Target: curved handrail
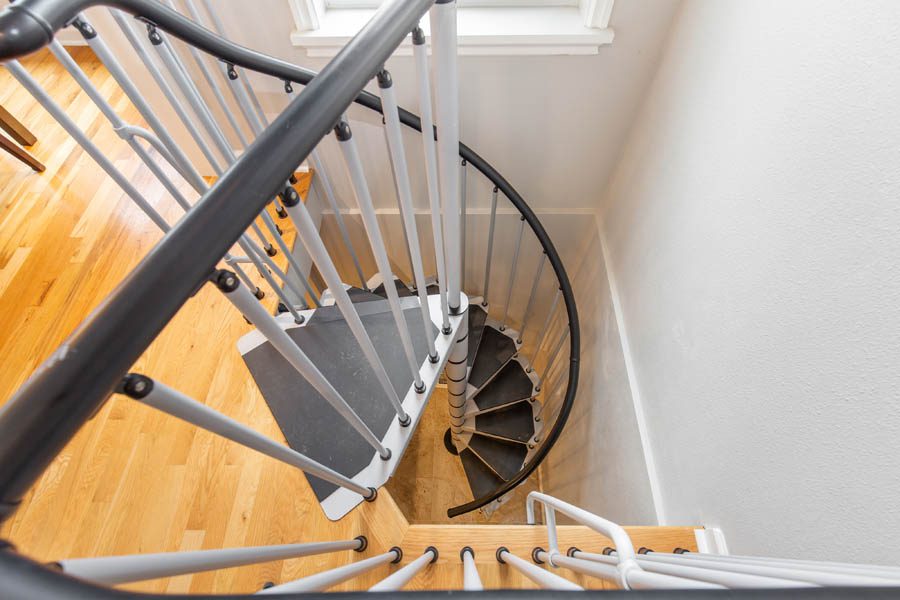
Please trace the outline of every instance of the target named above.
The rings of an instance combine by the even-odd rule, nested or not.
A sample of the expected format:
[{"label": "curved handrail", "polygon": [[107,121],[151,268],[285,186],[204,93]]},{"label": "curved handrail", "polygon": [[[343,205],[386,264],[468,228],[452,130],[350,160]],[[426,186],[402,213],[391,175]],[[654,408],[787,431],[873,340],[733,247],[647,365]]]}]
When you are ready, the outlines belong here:
[{"label": "curved handrail", "polygon": [[[317,73],[228,41],[167,7],[151,0],[20,0],[0,13],[0,60],[23,55],[38,49],[51,40],[53,34],[77,16],[82,10],[95,5],[107,5],[130,13],[156,25],[170,34],[226,62],[270,76],[308,86],[317,77]],[[501,191],[525,219],[544,250],[556,276],[565,303],[570,329],[569,341],[570,349],[568,386],[557,419],[532,458],[524,468],[494,492],[465,504],[448,509],[448,516],[455,517],[486,505],[511,491],[531,476],[545,458],[560,436],[573,406],[579,377],[580,341],[579,321],[573,291],[562,261],[551,240],[537,217],[518,192],[494,167],[465,144],[460,143],[459,155],[480,172]],[[364,90],[357,94],[353,102],[382,114],[383,108],[379,97]],[[400,120],[404,125],[421,132],[422,126],[420,118],[408,110],[399,108]],[[19,30],[18,37],[4,36],[3,31]]]}]

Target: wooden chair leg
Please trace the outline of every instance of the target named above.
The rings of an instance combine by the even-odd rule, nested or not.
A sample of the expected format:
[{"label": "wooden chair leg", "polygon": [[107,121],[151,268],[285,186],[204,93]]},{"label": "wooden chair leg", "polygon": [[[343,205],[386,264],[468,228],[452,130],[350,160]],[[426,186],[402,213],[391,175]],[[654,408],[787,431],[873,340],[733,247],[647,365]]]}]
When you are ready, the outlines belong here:
[{"label": "wooden chair leg", "polygon": [[45,166],[26,151],[4,136],[5,135],[0,134],[0,147],[7,152],[36,171],[41,172],[45,171]]},{"label": "wooden chair leg", "polygon": [[4,108],[0,105],[0,127],[5,131],[17,142],[23,146],[32,146],[36,141],[36,137],[17,119]]}]

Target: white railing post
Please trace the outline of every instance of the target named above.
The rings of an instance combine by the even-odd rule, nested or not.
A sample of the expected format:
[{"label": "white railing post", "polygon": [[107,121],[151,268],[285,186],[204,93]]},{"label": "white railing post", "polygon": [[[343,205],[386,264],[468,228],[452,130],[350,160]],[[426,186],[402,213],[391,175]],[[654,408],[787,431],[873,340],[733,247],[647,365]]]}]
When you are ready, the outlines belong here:
[{"label": "white railing post", "polygon": [[521,246],[524,231],[525,219],[523,215],[520,220],[511,270],[506,299],[503,318],[500,325],[500,331],[505,331],[509,313],[511,301],[516,279],[518,262],[519,261]]},{"label": "white railing post", "polygon": [[402,558],[402,550],[398,547],[394,547],[389,551],[380,555],[344,566],[319,573],[297,580],[262,590],[257,594],[275,594],[322,591],[383,565],[399,563]]},{"label": "white railing post", "polygon": [[510,553],[506,547],[502,547],[497,549],[496,556],[497,560],[502,564],[507,564],[513,567],[523,575],[538,585],[541,589],[548,589],[574,591],[580,591],[584,589],[580,586],[555,574],[534,565]]},{"label": "white railing post", "polygon": [[428,303],[426,283],[412,200],[412,195],[402,138],[401,126],[395,92],[390,74],[386,69],[378,73],[378,82],[382,100],[383,112],[385,119],[385,132],[406,238],[423,321],[430,360],[434,364],[439,360],[435,347],[435,336]]},{"label": "white railing post", "polygon": [[425,158],[426,176],[432,227],[435,259],[442,314],[442,333],[446,335],[450,332],[449,314],[448,310],[444,236],[441,214],[438,168],[431,101],[430,81],[424,32],[418,26],[412,33],[414,57],[416,68],[421,118],[421,133]]},{"label": "white railing post", "polygon": [[484,277],[482,306],[487,307],[490,300],[488,300],[494,238],[496,219],[498,193],[498,189],[495,185],[492,192],[491,205],[487,249],[486,253]]},{"label": "white railing post", "polygon": [[219,271],[215,277],[215,284],[224,293],[226,297],[256,328],[295,370],[307,380],[310,384],[378,453],[382,460],[388,460],[392,457],[390,449],[385,448],[377,437],[316,366],[282,328],[278,323],[230,271]]},{"label": "white railing post", "polygon": [[474,552],[471,547],[467,546],[460,551],[461,560],[463,563],[463,587],[464,591],[483,591],[483,585],[480,577],[477,568],[474,558]]},{"label": "white railing post", "polygon": [[124,379],[119,391],[133,399],[192,424],[271,457],[338,486],[352,491],[371,501],[377,496],[377,490],[360,485],[343,475],[261,434],[191,398],[159,382],[138,374],[129,374]]},{"label": "white railing post", "polygon": [[364,535],[354,539],[343,541],[243,547],[193,551],[171,552],[69,559],[56,562],[65,574],[101,584],[113,585],[234,567],[238,566],[317,555],[347,550],[363,551],[368,544]]},{"label": "white railing post", "polygon": [[360,209],[363,222],[377,266],[382,277],[384,287],[394,319],[400,335],[400,340],[413,376],[415,391],[424,394],[425,384],[421,377],[409,329],[401,308],[392,270],[378,222],[359,154],[352,136],[352,132],[348,123],[342,120],[334,129],[349,172],[353,189]]},{"label": "white railing post", "polygon": [[546,260],[546,252],[542,252],[538,268],[537,269],[523,318],[521,327],[519,333],[519,337],[516,341],[520,344],[522,344],[523,340],[530,316],[540,283],[543,270]]},{"label": "white railing post", "polygon": [[368,589],[371,592],[376,592],[397,591],[401,589],[414,577],[427,566],[436,562],[438,558],[438,551],[434,546],[428,546],[422,555],[407,565],[387,577]]},{"label": "white railing post", "polygon": [[430,11],[434,81],[438,166],[445,230],[444,235],[447,272],[449,312],[455,314],[465,309],[461,304],[462,281],[461,248],[460,180],[459,161],[459,106],[457,40],[457,5],[455,0],[438,0]]},{"label": "white railing post", "polygon": [[284,198],[284,206],[296,227],[299,238],[317,266],[347,324],[360,346],[390,403],[398,415],[401,425],[408,426],[412,420],[403,408],[401,401],[373,344],[347,292],[344,288],[339,274],[324,245],[307,208],[303,205],[295,191],[291,188]]}]

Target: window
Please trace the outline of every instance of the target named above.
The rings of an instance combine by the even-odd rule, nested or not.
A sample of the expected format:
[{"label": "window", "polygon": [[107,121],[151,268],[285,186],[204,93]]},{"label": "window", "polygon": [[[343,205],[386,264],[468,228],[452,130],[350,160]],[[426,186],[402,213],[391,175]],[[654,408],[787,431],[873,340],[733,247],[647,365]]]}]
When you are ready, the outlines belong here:
[{"label": "window", "polygon": [[[582,55],[597,54],[600,47],[612,43],[614,34],[608,26],[614,0],[457,0],[459,54],[464,55]],[[310,57],[332,58],[368,21],[373,13],[385,0],[288,0],[297,26],[290,38],[293,44],[304,48]],[[411,54],[411,44],[408,39],[397,51],[398,55]],[[420,21],[425,34],[429,36],[429,19]]]},{"label": "window", "polygon": [[[579,0],[457,0],[459,7],[520,7],[551,6],[579,6]],[[382,4],[385,0],[325,0],[325,4],[326,8],[375,8]]]}]

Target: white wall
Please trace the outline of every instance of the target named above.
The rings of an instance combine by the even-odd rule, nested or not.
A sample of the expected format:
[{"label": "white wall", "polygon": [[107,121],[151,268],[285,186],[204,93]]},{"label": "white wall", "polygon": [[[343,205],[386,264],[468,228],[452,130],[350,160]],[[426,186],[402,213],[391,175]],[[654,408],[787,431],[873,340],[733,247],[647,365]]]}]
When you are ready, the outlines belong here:
[{"label": "white wall", "polygon": [[606,195],[603,218],[611,265],[619,287],[638,382],[648,414],[651,441],[659,468],[664,511],[669,523],[700,523],[723,526],[732,552],[799,556],[900,563],[900,475],[900,369],[900,76],[900,2],[850,2],[834,0],[687,0],[678,17],[663,60]]},{"label": "white wall", "polygon": [[[605,185],[641,96],[654,69],[661,44],[679,0],[630,0],[616,4],[610,23],[617,35],[613,45],[602,47],[598,56],[526,56],[492,57],[465,56],[460,58],[462,140],[496,166],[534,207],[593,208],[597,191]],[[303,49],[292,46],[288,38],[294,26],[287,0],[213,0],[213,5],[218,7],[229,37],[242,44],[315,70],[321,69],[328,60],[307,58]],[[390,61],[400,104],[418,112],[412,58],[399,56]],[[281,82],[261,76],[252,77],[268,113],[276,115],[286,103]],[[88,10],[88,14],[113,48],[128,57],[131,51],[105,17],[105,7]],[[133,61],[127,61],[143,88],[155,101],[160,98],[141,68]],[[386,187],[383,194],[375,192],[376,201],[393,192]],[[176,133],[182,129],[167,113]],[[182,137],[188,148],[194,148],[186,136]],[[351,114],[354,118],[365,113],[358,111]],[[377,142],[383,146],[379,131]]]},{"label": "white wall", "polygon": [[619,523],[633,525],[658,525],[645,454],[643,450],[608,275],[606,271],[598,228],[594,222],[588,222],[589,234],[584,236],[579,250],[580,264],[569,273],[574,284],[583,340],[582,348],[579,389],[566,429],[541,467],[543,490],[550,494]]}]

